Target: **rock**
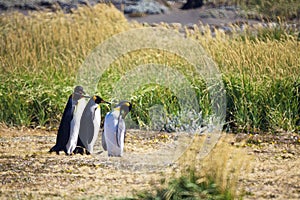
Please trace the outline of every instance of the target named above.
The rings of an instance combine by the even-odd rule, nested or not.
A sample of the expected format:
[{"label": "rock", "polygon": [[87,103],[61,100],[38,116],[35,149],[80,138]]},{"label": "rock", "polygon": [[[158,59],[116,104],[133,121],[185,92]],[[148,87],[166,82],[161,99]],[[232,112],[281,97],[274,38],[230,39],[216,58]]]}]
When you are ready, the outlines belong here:
[{"label": "rock", "polygon": [[152,14],[162,14],[167,12],[168,10],[168,8],[166,6],[162,5],[155,1],[149,0],[142,0],[133,5],[129,5],[125,6],[124,11],[125,14],[133,14],[137,13]]},{"label": "rock", "polygon": [[90,5],[92,6],[100,2],[96,0],[76,0],[78,1],[72,0],[38,0],[18,1],[2,0],[0,3],[0,11],[14,10],[25,11],[34,11],[47,10],[56,11],[57,9],[61,9],[65,12],[67,13],[71,12],[72,9],[75,9],[79,7],[77,6],[86,6]]},{"label": "rock", "polygon": [[187,0],[187,1],[183,6],[181,9],[190,9],[199,8],[203,6],[203,0]]}]

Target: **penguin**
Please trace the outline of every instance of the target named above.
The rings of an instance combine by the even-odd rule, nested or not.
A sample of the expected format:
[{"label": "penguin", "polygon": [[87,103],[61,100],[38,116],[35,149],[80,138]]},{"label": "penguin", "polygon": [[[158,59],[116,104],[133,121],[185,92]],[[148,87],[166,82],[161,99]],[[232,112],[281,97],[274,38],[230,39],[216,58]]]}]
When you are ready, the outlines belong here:
[{"label": "penguin", "polygon": [[79,134],[77,146],[80,147],[76,149],[76,152],[83,153],[78,149],[83,148],[85,149],[87,154],[92,154],[93,152],[94,145],[98,137],[101,121],[101,116],[100,103],[104,103],[111,104],[108,102],[103,100],[101,97],[97,96],[93,96],[89,101],[86,106],[82,114],[82,116],[80,122]]},{"label": "penguin", "polygon": [[114,109],[114,110],[106,114],[104,122],[104,130],[102,136],[102,146],[105,151],[108,151],[108,156],[114,156],[121,157],[123,154],[124,145],[126,130],[125,122],[124,120],[127,114],[131,111],[132,107],[131,103],[127,101],[121,101]]},{"label": "penguin", "polygon": [[80,127],[80,123],[81,121],[82,115],[87,104],[87,102],[85,98],[80,98],[76,103],[73,110],[73,117],[70,124],[70,132],[67,144],[66,145],[66,154],[69,155],[74,151],[77,145]]},{"label": "penguin", "polygon": [[85,93],[82,86],[76,86],[73,93],[69,97],[63,113],[63,114],[59,127],[56,139],[56,144],[49,150],[50,154],[52,152],[56,152],[58,155],[61,150],[67,153],[67,151],[66,146],[68,142],[70,136],[71,122],[73,118],[73,112],[76,107],[77,101],[82,98],[84,97]]}]

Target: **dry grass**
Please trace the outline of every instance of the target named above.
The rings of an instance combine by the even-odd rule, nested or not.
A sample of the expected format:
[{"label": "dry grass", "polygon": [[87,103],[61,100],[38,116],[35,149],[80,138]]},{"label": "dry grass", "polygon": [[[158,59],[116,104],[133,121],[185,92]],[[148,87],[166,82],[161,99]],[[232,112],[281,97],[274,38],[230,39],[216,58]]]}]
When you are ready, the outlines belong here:
[{"label": "dry grass", "polygon": [[220,187],[222,192],[228,191],[234,197],[238,197],[244,194],[242,194],[237,191],[239,181],[241,176],[249,171],[250,167],[250,164],[254,158],[248,154],[245,148],[238,148],[230,144],[234,139],[234,135],[227,135],[223,134],[218,142],[212,151],[203,159],[199,159],[198,154],[205,141],[205,136],[196,136],[193,143],[190,147],[180,159],[178,163],[179,163],[181,173],[174,174],[175,178],[190,173],[190,169],[194,170],[197,176],[201,177],[197,182],[206,182],[212,180]]},{"label": "dry grass", "polygon": [[80,63],[87,56],[90,51],[107,38],[114,34],[128,29],[128,25],[125,17],[112,6],[104,4],[99,4],[92,8],[83,7],[76,10],[71,14],[65,14],[62,12],[51,13],[39,12],[33,12],[27,17],[20,13],[11,13],[6,15],[2,15],[0,19],[0,24],[2,25],[1,38],[1,49],[0,53],[2,66],[3,70],[16,72],[25,70],[27,72],[34,73],[43,72],[52,68],[51,72],[57,70],[64,74],[72,72],[78,68]]},{"label": "dry grass", "polygon": [[[41,126],[57,126],[66,98],[71,91],[76,78],[78,69],[86,57],[97,45],[114,34],[142,26],[138,24],[128,24],[124,16],[112,6],[104,4],[100,4],[92,8],[80,8],[71,14],[55,13],[43,13],[35,12],[25,17],[19,13],[0,16],[1,31],[0,44],[1,78],[3,84],[0,88],[1,104],[6,112],[0,113],[0,120],[10,125]],[[272,131],[280,129],[292,131],[296,130],[296,122],[299,118],[296,86],[299,81],[300,51],[296,35],[290,34],[281,27],[272,29],[261,38],[263,30],[258,28],[255,35],[250,35],[254,32],[242,36],[237,32],[227,36],[223,31],[215,30],[216,37],[212,37],[210,28],[205,26],[192,30],[186,29],[185,35],[198,41],[218,65],[223,77],[227,94],[227,121],[231,121],[232,127],[245,131]],[[109,100],[111,96],[111,89],[121,76],[138,66],[150,63],[162,64],[176,69],[187,77],[199,98],[199,106],[205,115],[209,115],[210,109],[209,97],[203,81],[200,76],[195,76],[188,62],[169,52],[149,49],[151,50],[131,52],[117,59],[103,75],[98,87],[100,95]],[[162,87],[145,86],[135,93],[132,98],[138,106],[134,115],[139,126],[149,126],[149,115],[144,109],[156,103],[166,102],[170,108],[169,114],[176,114],[178,110],[177,102],[172,100],[170,91]],[[161,24],[162,27],[171,28],[166,24]],[[16,95],[20,98],[12,98]],[[152,97],[152,102],[148,101]]]},{"label": "dry grass", "polygon": [[129,26],[124,16],[112,6],[105,4],[100,4],[92,8],[86,7],[76,10],[71,14],[65,14],[62,12],[53,13],[37,12],[30,13],[29,16],[25,16],[20,13],[11,13],[0,16],[0,23],[1,27],[0,32],[0,67],[1,71],[0,76],[3,83],[0,90],[0,95],[2,100],[0,108],[6,111],[0,114],[1,121],[5,121],[5,124],[23,126],[57,126],[57,120],[59,120],[67,97],[72,90],[78,69],[87,55],[100,43],[112,35],[128,29]]}]

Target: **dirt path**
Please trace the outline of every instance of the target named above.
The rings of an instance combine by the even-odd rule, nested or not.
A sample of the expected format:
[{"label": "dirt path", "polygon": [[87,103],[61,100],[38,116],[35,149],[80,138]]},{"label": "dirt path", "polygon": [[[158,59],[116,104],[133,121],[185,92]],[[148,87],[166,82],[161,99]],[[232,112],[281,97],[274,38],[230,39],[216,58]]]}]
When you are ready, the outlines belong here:
[{"label": "dirt path", "polygon": [[151,15],[147,15],[139,17],[132,17],[125,15],[129,21],[136,21],[140,23],[156,24],[165,23],[171,24],[174,23],[181,24],[182,26],[186,25],[191,27],[193,24],[200,25],[224,26],[229,24],[244,23],[251,24],[258,23],[261,21],[248,19],[241,15],[241,11],[232,7],[228,8],[217,8],[205,7],[194,9],[186,10],[182,10],[178,8],[181,6],[172,6],[172,9],[168,12],[164,14]]},{"label": "dirt path", "polygon": [[[126,155],[121,158],[108,158],[106,154],[102,152],[100,145],[96,147],[95,154],[91,156],[83,155],[66,156],[62,153],[58,155],[47,152],[55,141],[56,132],[52,131],[32,130],[21,130],[0,128],[0,174],[1,178],[0,199],[62,199],[86,198],[93,199],[111,199],[117,197],[131,197],[135,191],[151,190],[161,185],[161,178],[170,177],[180,172],[178,163],[172,163],[177,155],[168,154],[164,156],[154,151],[169,152],[182,152],[182,146],[176,144],[189,144],[191,138],[188,134],[180,138],[173,134],[133,131],[129,131],[126,144]],[[278,140],[271,141],[269,139],[264,142],[264,138],[255,138],[252,146],[246,145],[234,136],[230,135],[223,141],[236,150],[241,147],[254,156],[249,174],[240,174],[238,188],[246,194],[245,199],[300,199],[300,173],[299,169],[300,163],[300,150],[298,141],[292,143],[290,139],[282,141]],[[230,141],[235,141],[234,145],[230,145]],[[200,139],[204,141],[203,135]]]}]

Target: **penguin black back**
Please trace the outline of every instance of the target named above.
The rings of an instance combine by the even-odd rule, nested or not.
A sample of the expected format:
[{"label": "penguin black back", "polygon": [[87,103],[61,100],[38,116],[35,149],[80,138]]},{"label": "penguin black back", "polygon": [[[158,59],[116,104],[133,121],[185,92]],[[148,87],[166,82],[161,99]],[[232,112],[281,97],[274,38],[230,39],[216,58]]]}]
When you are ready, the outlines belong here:
[{"label": "penguin black back", "polygon": [[66,153],[66,145],[68,142],[70,134],[70,124],[73,117],[72,108],[72,95],[70,95],[67,103],[65,107],[61,121],[59,127],[56,140],[56,144],[51,148],[49,152],[55,152],[59,155],[59,151],[65,151]]}]

